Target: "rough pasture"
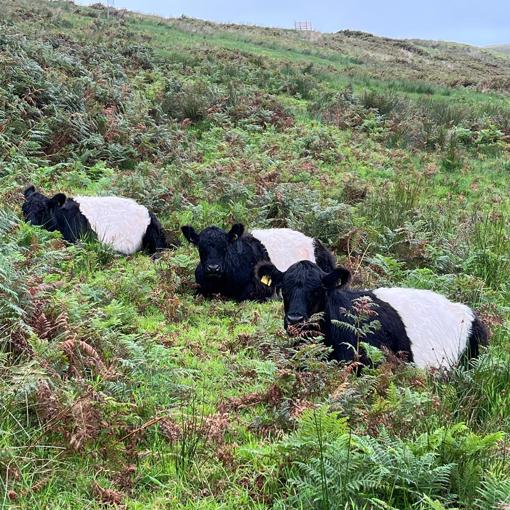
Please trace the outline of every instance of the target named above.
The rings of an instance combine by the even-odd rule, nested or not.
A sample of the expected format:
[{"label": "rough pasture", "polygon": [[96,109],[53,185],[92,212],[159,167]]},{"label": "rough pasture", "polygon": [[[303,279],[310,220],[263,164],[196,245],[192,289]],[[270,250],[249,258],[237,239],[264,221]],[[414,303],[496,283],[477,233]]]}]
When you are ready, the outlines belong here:
[{"label": "rough pasture", "polygon": [[[481,49],[439,42],[391,40],[357,32],[306,35],[287,30],[216,24],[185,18],[167,20],[114,10],[56,1],[8,0],[0,6],[0,506],[24,510],[175,508],[179,510],[298,509],[501,510],[510,504],[509,456],[510,404],[510,246],[508,58]],[[262,229],[289,228],[322,241],[352,273],[352,288],[411,288],[431,290],[472,308],[492,333],[489,346],[476,358],[447,372],[421,369],[369,350],[375,366],[364,368],[362,377],[329,357],[321,334],[310,334],[303,342],[285,334],[281,300],[263,302],[205,299],[196,294],[194,273],[201,256],[183,237],[179,226],[231,225],[237,222]],[[36,227],[22,219],[23,189],[29,182],[49,196],[63,190],[70,197],[126,196],[154,213],[168,232],[169,248],[155,261],[142,252],[125,257],[90,237],[68,244],[61,233]],[[358,325],[368,311],[358,308]]]}]

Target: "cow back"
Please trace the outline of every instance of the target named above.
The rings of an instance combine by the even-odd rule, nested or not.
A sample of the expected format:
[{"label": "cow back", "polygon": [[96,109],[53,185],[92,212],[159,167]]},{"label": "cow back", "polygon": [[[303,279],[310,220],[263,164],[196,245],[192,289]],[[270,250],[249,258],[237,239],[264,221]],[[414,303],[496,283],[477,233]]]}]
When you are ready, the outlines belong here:
[{"label": "cow back", "polygon": [[73,198],[79,207],[80,211],[85,217],[89,223],[91,228],[97,236],[98,240],[110,246],[115,250],[126,255],[130,255],[141,249],[144,235],[151,221],[147,208],[128,198],[116,197],[89,197],[81,196]]},{"label": "cow back", "polygon": [[316,262],[315,255],[315,248],[313,239],[297,231],[286,228],[275,228],[273,229],[258,229],[251,231],[251,235],[260,241],[264,246],[268,253],[271,262],[282,272],[286,271],[290,266],[297,262],[304,260],[308,260],[312,262]]}]

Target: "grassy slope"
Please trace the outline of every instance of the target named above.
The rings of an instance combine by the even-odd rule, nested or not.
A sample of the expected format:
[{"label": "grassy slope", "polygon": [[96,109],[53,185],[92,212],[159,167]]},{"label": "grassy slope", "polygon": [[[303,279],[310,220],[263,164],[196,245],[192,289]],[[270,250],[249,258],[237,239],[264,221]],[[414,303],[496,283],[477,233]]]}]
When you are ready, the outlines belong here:
[{"label": "grassy slope", "polygon": [[[336,508],[391,508],[423,508],[499,508],[510,501],[507,437],[495,434],[509,429],[510,421],[510,320],[509,157],[510,103],[505,89],[510,78],[509,59],[466,46],[420,41],[395,41],[347,31],[310,40],[292,31],[217,25],[187,19],[167,20],[117,12],[108,22],[101,10],[51,2],[6,1],[0,41],[0,194],[2,198],[0,280],[2,351],[0,355],[0,504],[17,508],[94,508],[120,501],[130,508]],[[228,224],[236,219],[253,226],[288,225],[325,240],[355,272],[356,285],[404,285],[434,289],[475,307],[492,329],[492,345],[477,364],[449,375],[429,374],[390,362],[358,379],[346,368],[325,361],[320,343],[297,344],[283,334],[280,302],[238,304],[197,298],[192,283],[197,254],[179,238],[179,224]],[[140,200],[156,211],[176,246],[155,263],[142,254],[125,259],[91,241],[67,248],[53,235],[19,222],[21,190],[30,181],[51,193],[120,193]]]},{"label": "grassy slope", "polygon": [[510,53],[510,45],[494,45],[487,48],[491,50],[491,51],[495,51],[501,53],[507,54]]}]

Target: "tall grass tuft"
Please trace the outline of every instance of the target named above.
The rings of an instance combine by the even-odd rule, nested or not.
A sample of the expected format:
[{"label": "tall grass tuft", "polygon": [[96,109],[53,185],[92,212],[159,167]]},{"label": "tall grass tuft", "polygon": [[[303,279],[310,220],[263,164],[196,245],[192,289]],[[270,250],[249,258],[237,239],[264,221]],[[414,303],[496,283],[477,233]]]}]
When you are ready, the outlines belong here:
[{"label": "tall grass tuft", "polygon": [[365,205],[365,209],[371,223],[375,224],[388,229],[393,230],[403,226],[405,222],[411,219],[420,199],[422,186],[421,180],[418,178],[414,180],[401,178],[399,177],[388,187],[373,193]]},{"label": "tall grass tuft", "polygon": [[29,301],[29,297],[25,273],[17,264],[21,257],[19,248],[9,237],[16,225],[17,219],[13,213],[5,210],[0,210],[0,349],[4,349],[10,345],[14,335],[27,327],[24,321],[26,307]]},{"label": "tall grass tuft", "polygon": [[464,265],[466,270],[481,278],[490,286],[495,289],[509,288],[508,275],[510,272],[510,234],[508,228],[508,216],[502,212],[482,213],[475,221],[473,232],[469,240],[469,253]]},{"label": "tall grass tuft", "polygon": [[192,396],[189,402],[189,407],[187,411],[183,408],[180,414],[180,421],[179,425],[180,431],[178,440],[174,443],[174,455],[173,455],[175,470],[178,475],[182,477],[188,476],[195,463],[197,456],[205,445],[208,437],[206,418],[203,407],[199,408],[196,396]]}]

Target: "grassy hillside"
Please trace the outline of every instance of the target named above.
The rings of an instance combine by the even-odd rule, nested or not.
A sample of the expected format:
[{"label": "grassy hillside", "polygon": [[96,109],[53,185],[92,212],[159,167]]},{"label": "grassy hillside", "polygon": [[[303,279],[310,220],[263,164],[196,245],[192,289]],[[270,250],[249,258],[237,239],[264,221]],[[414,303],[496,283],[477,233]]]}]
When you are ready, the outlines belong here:
[{"label": "grassy hillside", "polygon": [[[212,24],[189,19],[166,20],[117,11],[107,20],[104,9],[79,7],[67,2],[4,0],[0,26],[0,507],[22,509],[99,509],[109,505],[134,509],[456,509],[501,510],[510,506],[510,232],[510,94],[510,60],[485,50],[454,44],[383,39],[356,32],[305,35],[290,31]],[[353,269],[355,286],[409,286],[432,289],[474,307],[492,331],[491,345],[476,361],[447,373],[421,371],[392,359],[356,378],[350,367],[330,362],[320,338],[301,340],[285,336],[281,302],[239,304],[196,297],[192,275],[199,256],[178,234],[181,223],[229,225],[236,220],[251,227],[288,226],[317,237],[334,249],[340,262]],[[132,197],[154,210],[166,228],[173,247],[155,262],[143,254],[122,258],[92,240],[68,247],[58,235],[26,224],[20,219],[21,191],[30,182],[49,193],[116,194]]]},{"label": "grassy hillside", "polygon": [[492,51],[500,52],[501,53],[510,54],[510,45],[506,44],[508,45],[497,45],[489,46],[488,48]]}]

